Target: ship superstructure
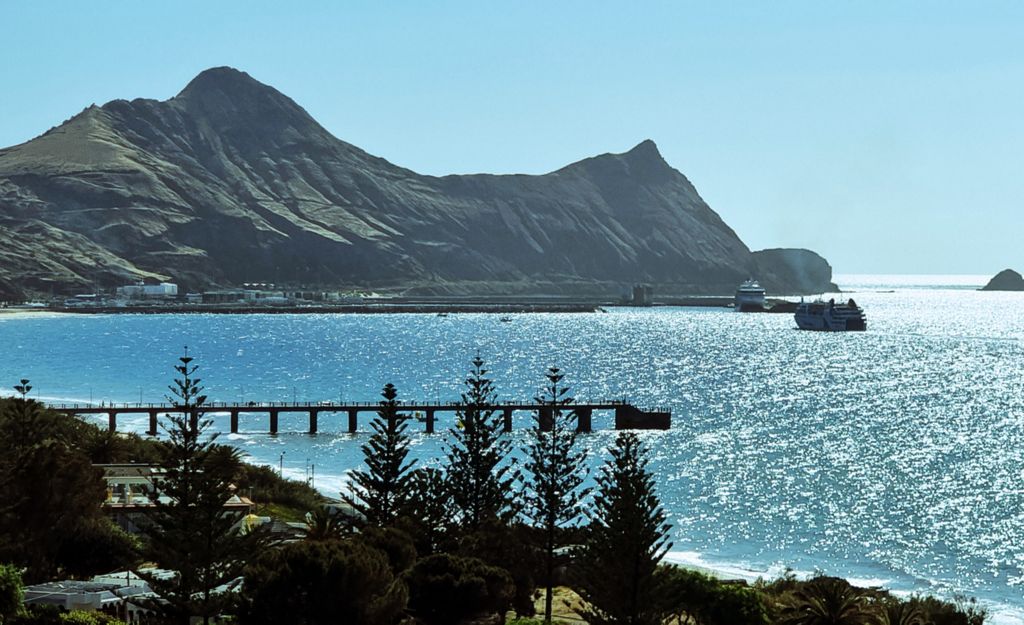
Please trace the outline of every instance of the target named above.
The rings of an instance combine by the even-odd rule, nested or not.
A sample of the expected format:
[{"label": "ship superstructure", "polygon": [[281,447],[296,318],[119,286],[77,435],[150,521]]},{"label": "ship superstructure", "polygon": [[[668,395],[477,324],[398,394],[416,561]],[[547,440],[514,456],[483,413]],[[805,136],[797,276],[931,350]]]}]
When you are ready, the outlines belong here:
[{"label": "ship superstructure", "polygon": [[861,308],[851,299],[844,303],[836,303],[834,299],[827,301],[801,302],[798,306],[794,316],[799,328],[805,330],[828,331],[865,331],[867,326],[865,314]]}]

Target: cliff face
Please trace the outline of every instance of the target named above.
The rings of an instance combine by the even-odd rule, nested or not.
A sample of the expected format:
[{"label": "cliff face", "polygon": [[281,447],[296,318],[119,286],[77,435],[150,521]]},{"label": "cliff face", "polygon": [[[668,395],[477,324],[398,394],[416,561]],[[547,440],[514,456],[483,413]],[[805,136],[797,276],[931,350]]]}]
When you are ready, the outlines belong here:
[{"label": "cliff face", "polygon": [[778,248],[758,251],[753,253],[758,275],[762,277],[762,283],[769,285],[783,285],[783,291],[773,293],[777,295],[798,294],[809,294],[839,291],[839,287],[832,282],[832,268],[824,258],[814,252],[803,249],[783,249]]},{"label": "cliff face", "polygon": [[[296,283],[434,292],[609,293],[635,282],[649,282],[662,292],[728,292],[763,265],[703,200],[688,180],[664,161],[653,142],[646,140],[624,154],[603,154],[541,176],[513,175],[424,176],[392,164],[332,136],[290,98],[234,69],[218,68],[202,72],[181,93],[167,101],[139,99],[94,106],[32,141],[0,151],[0,283],[17,290],[59,291],[115,285],[131,279],[153,277],[177,280],[190,288],[246,282]],[[761,278],[773,292],[796,292],[798,286],[784,270]]]}]

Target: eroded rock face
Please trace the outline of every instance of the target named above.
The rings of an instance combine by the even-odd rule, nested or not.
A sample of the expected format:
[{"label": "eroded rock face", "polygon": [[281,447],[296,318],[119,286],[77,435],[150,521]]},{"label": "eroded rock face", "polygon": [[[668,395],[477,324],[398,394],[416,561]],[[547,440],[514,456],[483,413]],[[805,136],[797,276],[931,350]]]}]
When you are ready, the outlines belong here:
[{"label": "eroded rock face", "polygon": [[983,287],[979,290],[988,291],[1024,291],[1024,277],[1019,273],[1010,269],[1005,269],[997,274]]},{"label": "eroded rock face", "polygon": [[[435,292],[610,293],[635,282],[652,283],[659,292],[729,293],[763,264],[701,198],[687,178],[666,163],[651,140],[625,153],[596,156],[544,175],[493,175],[425,176],[397,166],[332,136],[290,98],[236,70],[218,67],[201,73],[179,95],[166,101],[139,99],[94,106],[32,141],[0,152],[0,280],[31,290],[72,290],[111,286],[142,277],[173,279],[190,288],[247,282],[297,283]],[[793,290],[792,275],[771,262],[772,275],[761,278],[778,292]]]},{"label": "eroded rock face", "polygon": [[774,248],[753,252],[754,259],[763,283],[772,295],[795,295],[832,292],[839,292],[838,288],[832,281],[832,268],[826,260],[816,253],[805,249]]}]

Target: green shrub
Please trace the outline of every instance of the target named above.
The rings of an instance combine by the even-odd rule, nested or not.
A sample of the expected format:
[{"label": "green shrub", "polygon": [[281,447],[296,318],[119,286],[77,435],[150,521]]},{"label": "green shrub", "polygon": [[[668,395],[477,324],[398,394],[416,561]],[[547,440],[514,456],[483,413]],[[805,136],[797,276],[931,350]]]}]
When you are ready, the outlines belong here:
[{"label": "green shrub", "polygon": [[326,623],[358,623],[364,625],[390,625],[399,621],[406,606],[406,590],[400,579],[391,572],[386,553],[355,540],[305,541],[290,544],[268,552],[245,570],[239,621],[246,625],[320,625]]},{"label": "green shrub", "polygon": [[400,574],[409,569],[416,560],[417,554],[413,541],[405,532],[392,528],[367,527],[355,538],[380,551],[386,555],[391,568],[396,574]]},{"label": "green shrub", "polygon": [[250,496],[255,503],[274,503],[306,511],[312,511],[323,505],[323,497],[314,489],[305,483],[280,477],[276,471],[270,467],[242,464],[237,475],[235,484],[238,489],[239,494]]},{"label": "green shrub", "polygon": [[6,623],[8,619],[21,611],[23,596],[23,586],[20,572],[13,565],[3,564],[0,567],[0,623]]},{"label": "green shrub", "polygon": [[475,558],[463,558],[441,553],[417,561],[404,576],[409,589],[409,609],[414,616],[428,625],[451,625],[467,618],[485,614],[503,614],[508,611],[514,592],[514,585],[508,572],[501,568],[490,566]]},{"label": "green shrub", "polygon": [[916,596],[907,600],[907,603],[919,610],[928,624],[935,625],[982,625],[987,619],[987,610],[977,604],[976,600],[960,596],[955,597],[953,602],[945,601],[929,596]]},{"label": "green shrub", "polygon": [[702,573],[673,566],[661,566],[658,572],[658,585],[665,615],[686,623],[686,617],[703,625],[765,625],[770,621],[760,592],[743,584],[726,583]]},{"label": "green shrub", "polygon": [[106,614],[97,612],[72,611],[60,614],[60,623],[67,625],[125,625],[124,622]]}]

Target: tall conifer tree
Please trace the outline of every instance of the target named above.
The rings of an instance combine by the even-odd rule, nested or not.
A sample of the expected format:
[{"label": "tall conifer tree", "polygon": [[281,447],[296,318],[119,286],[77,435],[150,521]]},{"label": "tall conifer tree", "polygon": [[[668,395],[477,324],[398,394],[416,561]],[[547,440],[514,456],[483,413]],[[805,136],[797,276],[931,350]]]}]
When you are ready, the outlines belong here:
[{"label": "tall conifer tree", "polygon": [[488,370],[484,368],[484,362],[479,355],[474,358],[470,372],[464,382],[465,388],[461,395],[461,404],[456,416],[461,427],[450,430],[445,447],[447,459],[447,482],[453,504],[456,508],[460,525],[470,531],[478,530],[485,522],[506,518],[514,512],[512,489],[517,476],[513,465],[507,461],[512,448],[512,440],[503,434],[503,417],[493,408],[496,398],[493,382],[487,376]]},{"label": "tall conifer tree", "polygon": [[20,398],[0,398],[0,486],[0,562],[8,562],[24,568],[25,579],[33,583],[64,574],[62,552],[84,528],[105,523],[99,508],[106,494],[102,473],[79,448],[80,441],[89,428],[72,419],[51,412],[38,402],[27,398],[31,387],[25,379],[15,387]]},{"label": "tall conifer tree", "polygon": [[592,625],[660,625],[663,617],[662,603],[658,587],[658,564],[671,545],[667,541],[669,526],[655,491],[654,475],[647,469],[648,453],[635,433],[623,432],[618,435],[615,445],[609,449],[611,457],[601,469],[598,476],[591,523],[587,529],[585,545],[579,566],[580,576],[579,592],[589,605],[585,619]]},{"label": "tall conifer tree", "polygon": [[535,401],[538,406],[526,451],[526,469],[528,476],[526,483],[524,515],[542,530],[545,567],[545,622],[551,623],[553,588],[553,577],[559,530],[577,522],[583,512],[582,504],[590,490],[581,487],[588,473],[586,466],[586,450],[577,446],[576,414],[570,408],[573,401],[567,386],[562,384],[564,375],[557,367],[551,367],[546,374],[547,384]]},{"label": "tall conifer tree", "polygon": [[343,499],[363,516],[368,524],[376,526],[392,526],[410,492],[411,468],[416,461],[406,462],[411,438],[406,433],[409,417],[398,412],[397,391],[390,382],[384,387],[377,415],[371,423],[373,433],[367,443],[361,447],[367,466],[366,470],[356,470],[351,473],[352,487],[350,493],[343,493]]},{"label": "tall conifer tree", "polygon": [[143,606],[165,616],[171,622],[186,624],[199,617],[204,623],[232,608],[244,565],[263,545],[263,532],[241,532],[238,516],[227,513],[223,506],[231,496],[231,485],[240,461],[236,452],[215,444],[216,436],[204,434],[212,422],[200,418],[205,398],[200,380],[194,376],[197,369],[186,352],[175,369],[181,377],[176,379],[168,399],[180,414],[170,416],[170,425],[165,427],[168,439],[161,446],[161,474],[154,476],[151,497],[153,512],[142,528],[144,539],[139,559],[172,572],[168,577],[137,569],[136,574],[147,582],[157,597],[138,601]]}]

